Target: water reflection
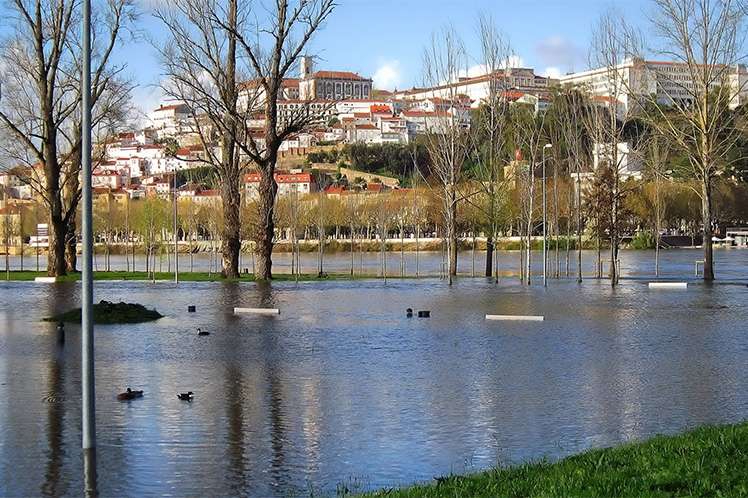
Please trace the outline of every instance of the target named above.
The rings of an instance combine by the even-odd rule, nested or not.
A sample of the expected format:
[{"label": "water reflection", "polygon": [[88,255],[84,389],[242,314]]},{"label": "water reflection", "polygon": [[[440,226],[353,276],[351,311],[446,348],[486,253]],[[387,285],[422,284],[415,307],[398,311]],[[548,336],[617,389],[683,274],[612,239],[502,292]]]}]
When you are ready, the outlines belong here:
[{"label": "water reflection", "polygon": [[[645,278],[635,277],[612,290],[606,281],[549,280],[549,287],[520,285],[516,280],[458,279],[452,288],[437,279],[340,281],[247,283],[95,282],[95,299],[138,301],[166,315],[155,324],[96,326],[97,453],[86,456],[80,451],[80,328],[69,324],[65,346],[56,345],[55,324],[39,321],[78,302],[79,284],[49,285],[0,282],[0,396],[14,401],[0,406],[0,495],[89,496],[200,495],[304,497],[310,488],[330,492],[350,478],[368,487],[384,487],[505,462],[570,454],[593,446],[614,444],[706,423],[740,421],[748,416],[747,372],[742,367],[748,358],[748,339],[742,331],[748,314],[744,284],[706,286],[692,279],[686,291],[656,292],[648,290]],[[545,322],[487,322],[485,314],[544,314]],[[280,308],[280,316],[233,315],[234,306]],[[129,386],[146,391],[143,398],[126,402],[116,401],[116,394]],[[741,271],[748,253],[735,251],[720,267]],[[673,259],[662,271],[691,266],[691,254],[683,253],[682,260]],[[405,317],[407,308],[431,311],[431,318]],[[179,401],[176,392],[194,391],[194,402]],[[196,327],[210,329],[211,336],[197,337]]]},{"label": "water reflection", "polygon": [[96,448],[91,449],[84,449],[82,450],[84,462],[84,476],[85,496],[88,498],[94,498],[99,496],[97,478]]},{"label": "water reflection", "polygon": [[61,485],[60,479],[61,469],[63,462],[63,432],[62,428],[66,403],[64,387],[66,376],[61,351],[51,352],[51,357],[48,361],[47,380],[49,384],[44,400],[47,407],[47,439],[49,446],[47,454],[47,464],[44,481],[41,490],[41,494],[47,496],[63,496],[65,492]]}]

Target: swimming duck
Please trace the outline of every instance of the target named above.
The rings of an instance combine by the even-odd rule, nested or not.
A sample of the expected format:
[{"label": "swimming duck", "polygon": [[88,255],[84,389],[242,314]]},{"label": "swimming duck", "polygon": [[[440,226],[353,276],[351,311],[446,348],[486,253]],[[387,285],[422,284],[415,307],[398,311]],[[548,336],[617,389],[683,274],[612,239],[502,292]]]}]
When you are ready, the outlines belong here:
[{"label": "swimming duck", "polygon": [[197,333],[199,336],[203,336],[211,334],[207,331],[203,331],[199,328],[197,328]]},{"label": "swimming duck", "polygon": [[122,393],[118,394],[117,399],[120,400],[129,400],[144,396],[143,395],[143,390],[136,391],[130,390],[132,389],[128,387],[126,391]]},{"label": "swimming duck", "polygon": [[188,401],[192,401],[193,397],[193,393],[194,392],[190,391],[186,393],[181,393],[177,395],[178,399]]}]

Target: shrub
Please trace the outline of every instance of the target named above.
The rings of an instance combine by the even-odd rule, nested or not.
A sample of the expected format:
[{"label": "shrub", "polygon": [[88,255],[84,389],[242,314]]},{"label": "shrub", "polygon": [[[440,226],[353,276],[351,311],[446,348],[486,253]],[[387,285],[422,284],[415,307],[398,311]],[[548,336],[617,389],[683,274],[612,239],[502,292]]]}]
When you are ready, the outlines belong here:
[{"label": "shrub", "polygon": [[633,249],[654,249],[656,242],[655,238],[651,235],[646,233],[639,233],[633,237],[630,246]]}]

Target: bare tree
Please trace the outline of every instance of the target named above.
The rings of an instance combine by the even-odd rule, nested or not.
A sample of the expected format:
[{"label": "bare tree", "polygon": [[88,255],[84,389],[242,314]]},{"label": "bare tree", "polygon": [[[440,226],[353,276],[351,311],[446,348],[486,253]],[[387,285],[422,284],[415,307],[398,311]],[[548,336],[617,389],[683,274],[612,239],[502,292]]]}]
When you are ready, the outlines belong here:
[{"label": "bare tree", "polygon": [[747,29],[748,6],[741,0],[653,0],[654,7],[653,25],[662,42],[664,54],[682,68],[677,74],[657,69],[653,70],[658,89],[666,89],[668,95],[678,95],[663,101],[654,101],[652,123],[676,148],[686,151],[694,175],[700,184],[702,245],[704,256],[704,281],[714,280],[714,270],[711,238],[713,231],[713,182],[725,166],[726,152],[735,142],[738,133],[732,109],[746,89],[740,79],[738,65],[743,59]]},{"label": "bare tree", "polygon": [[494,276],[494,281],[498,283],[498,260],[494,269],[493,257],[499,257],[494,245],[499,235],[502,220],[503,208],[508,196],[507,186],[503,179],[503,168],[507,161],[501,157],[505,147],[509,102],[507,95],[509,85],[507,79],[500,73],[501,67],[506,67],[510,58],[513,53],[505,36],[498,29],[489,16],[481,15],[479,19],[479,32],[482,48],[482,63],[488,76],[488,95],[477,111],[473,125],[471,126],[475,159],[477,164],[477,176],[480,181],[481,191],[479,195],[467,199],[484,213],[486,222],[483,228],[486,233],[486,255],[485,276]]},{"label": "bare tree", "polygon": [[668,174],[668,167],[671,151],[669,143],[660,136],[655,134],[650,141],[648,159],[649,173],[653,184],[651,193],[652,201],[652,211],[651,215],[654,219],[655,245],[655,277],[659,276],[659,260],[660,250],[662,243],[662,232],[666,209],[666,194],[663,184]]},{"label": "bare tree", "polygon": [[583,231],[582,198],[581,176],[590,155],[589,146],[589,138],[583,123],[590,121],[586,116],[591,112],[589,99],[584,90],[576,87],[571,86],[558,89],[553,96],[553,115],[556,121],[555,126],[558,130],[561,142],[554,150],[559,151],[563,149],[566,158],[568,171],[574,177],[573,190],[570,200],[574,207],[577,257],[577,281],[582,282],[582,235]]},{"label": "bare tree", "polygon": [[[279,120],[277,104],[284,79],[297,62],[308,42],[335,7],[334,0],[279,0],[270,5],[263,1],[241,0],[176,0],[171,8],[158,11],[157,15],[171,31],[171,42],[161,49],[162,59],[168,78],[163,85],[172,96],[190,105],[195,115],[194,123],[200,135],[210,164],[215,168],[221,182],[224,224],[222,236],[222,276],[233,279],[239,276],[238,266],[241,226],[240,210],[241,206],[240,191],[245,157],[259,169],[261,174],[256,235],[257,266],[256,279],[272,279],[272,251],[275,232],[273,214],[277,190],[274,175],[279,148],[285,138],[319,119],[326,108],[308,102],[287,119]],[[246,117],[255,113],[264,113],[265,127],[261,137],[251,136]]]},{"label": "bare tree", "polygon": [[519,193],[521,233],[523,237],[523,247],[524,267],[520,273],[526,277],[527,285],[531,284],[532,243],[532,237],[537,226],[536,219],[537,215],[535,198],[536,182],[536,170],[541,163],[542,151],[547,144],[546,131],[546,113],[537,109],[532,104],[514,104],[511,108],[513,143],[518,153],[514,177]]},{"label": "bare tree", "polygon": [[[434,179],[432,187],[440,202],[448,266],[447,277],[450,286],[457,271],[457,223],[458,187],[461,177],[463,164],[467,154],[467,133],[466,112],[461,105],[458,85],[448,85],[446,98],[431,99],[435,108],[428,113],[424,108],[424,123],[426,128],[425,141],[432,163],[431,174]],[[440,35],[433,34],[430,46],[424,50],[424,82],[427,86],[434,87],[453,82],[466,67],[466,53],[461,39],[454,29],[444,28]]]},{"label": "bare tree", "polygon": [[240,115],[238,103],[239,94],[238,79],[237,32],[243,28],[244,17],[240,17],[236,1],[221,2],[217,1],[178,0],[155,12],[155,16],[163,22],[170,31],[169,41],[160,50],[161,63],[166,77],[161,86],[167,95],[189,106],[193,114],[194,128],[200,137],[207,163],[212,166],[221,184],[222,214],[226,222],[221,238],[222,268],[221,275],[226,278],[239,278],[241,184],[243,167],[237,143],[246,139],[244,117]]},{"label": "bare tree", "polygon": [[[284,120],[279,120],[277,104],[283,80],[300,57],[310,39],[331,13],[336,5],[333,0],[297,0],[292,7],[287,0],[276,0],[274,9],[268,9],[269,13],[264,25],[257,17],[257,24],[245,36],[240,33],[238,41],[243,51],[243,57],[247,58],[264,96],[264,111],[266,122],[262,141],[248,140],[242,144],[243,151],[259,169],[261,176],[259,190],[260,197],[257,236],[257,266],[256,277],[262,279],[272,279],[272,253],[274,233],[273,211],[277,190],[274,174],[279,149],[285,138],[320,120],[331,104],[315,104],[307,102]],[[267,42],[267,46],[263,45],[263,36]]]},{"label": "bare tree", "polygon": [[[610,218],[609,228],[610,250],[610,279],[612,287],[618,284],[618,257],[620,241],[619,207],[624,194],[621,190],[621,177],[626,158],[619,145],[627,141],[626,126],[632,115],[640,110],[636,94],[642,83],[637,76],[641,74],[634,69],[629,71],[624,62],[638,47],[638,37],[635,30],[628,28],[622,15],[614,9],[609,9],[602,14],[592,35],[591,59],[594,65],[602,68],[601,75],[605,88],[606,97],[597,101],[602,112],[590,113],[587,123],[595,142],[594,148],[598,159],[598,166],[606,167],[609,171],[598,177],[605,178],[607,182],[603,187],[610,191],[604,196],[610,203],[607,212]],[[633,147],[629,147],[629,157],[634,152]]]},{"label": "bare tree", "polygon": [[[2,43],[2,68],[0,92],[0,125],[9,139],[0,142],[4,154],[19,163],[31,166],[27,181],[42,198],[48,212],[50,231],[50,240],[47,274],[51,276],[65,275],[68,269],[75,270],[74,235],[75,216],[80,197],[79,176],[81,165],[81,28],[81,3],[72,0],[62,1],[40,0],[33,1],[13,0],[4,14],[14,19],[11,36]],[[92,10],[92,78],[91,85],[92,125],[94,129],[108,128],[120,121],[128,106],[131,85],[119,78],[122,68],[111,64],[110,57],[115,46],[121,41],[136,18],[134,0],[97,1]],[[66,265],[66,244],[74,251]]]}]

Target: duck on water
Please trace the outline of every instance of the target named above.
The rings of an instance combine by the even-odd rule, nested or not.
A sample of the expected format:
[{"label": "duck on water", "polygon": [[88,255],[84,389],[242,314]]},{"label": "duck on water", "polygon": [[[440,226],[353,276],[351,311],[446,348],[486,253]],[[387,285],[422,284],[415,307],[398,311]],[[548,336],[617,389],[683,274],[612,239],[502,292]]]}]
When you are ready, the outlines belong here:
[{"label": "duck on water", "polygon": [[126,391],[117,395],[117,399],[120,400],[129,400],[141,397],[143,396],[143,390],[136,391],[130,390],[132,389],[128,387]]}]

